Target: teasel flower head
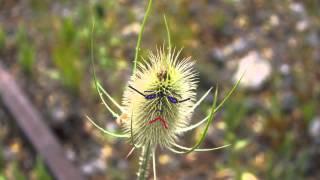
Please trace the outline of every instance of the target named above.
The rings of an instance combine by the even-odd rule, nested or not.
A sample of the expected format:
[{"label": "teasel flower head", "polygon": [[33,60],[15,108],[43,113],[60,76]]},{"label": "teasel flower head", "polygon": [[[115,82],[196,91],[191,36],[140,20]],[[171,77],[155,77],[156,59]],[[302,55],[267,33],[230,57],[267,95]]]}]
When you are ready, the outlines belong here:
[{"label": "teasel flower head", "polygon": [[125,132],[132,136],[132,139],[135,145],[142,146],[149,144],[153,147],[159,145],[162,147],[169,147],[176,141],[179,130],[188,127],[192,112],[192,108],[195,103],[197,84],[197,74],[194,69],[194,62],[189,58],[180,58],[179,56],[181,51],[176,51],[172,49],[166,50],[162,47],[154,53],[150,52],[148,58],[138,63],[138,67],[136,73],[132,75],[124,92],[123,103],[124,110],[127,114],[127,121],[123,122]]},{"label": "teasel flower head", "polygon": [[[88,120],[96,127],[103,132],[114,137],[123,138],[127,139],[133,147],[128,156],[136,149],[141,148],[140,165],[137,175],[139,180],[148,179],[149,163],[152,157],[153,173],[154,179],[157,179],[156,168],[156,152],[157,146],[168,149],[173,152],[179,154],[184,154],[196,151],[210,151],[223,148],[230,145],[203,149],[199,147],[203,142],[216,113],[235,90],[239,84],[242,76],[222,100],[217,105],[218,91],[216,87],[213,96],[213,102],[208,114],[201,120],[194,124],[190,124],[190,120],[193,112],[210,93],[213,89],[212,87],[196,101],[196,93],[198,78],[198,74],[194,69],[195,62],[188,58],[180,58],[181,50],[177,51],[171,48],[170,31],[165,16],[164,17],[167,32],[168,42],[168,48],[158,48],[155,53],[151,52],[147,58],[138,61],[139,57],[140,45],[142,35],[146,20],[151,10],[152,0],[149,0],[146,12],[142,24],[137,43],[133,69],[133,73],[128,82],[123,95],[123,99],[121,105],[107,92],[97,80],[94,68],[93,69],[95,86],[102,102],[110,113],[114,116],[121,125],[123,129],[123,133],[114,132],[103,128],[96,124],[91,118],[87,116]],[[197,128],[204,123],[205,125],[200,137],[194,145],[190,147],[185,147],[177,144],[179,135]],[[93,50],[93,39],[91,42],[91,53]],[[117,109],[112,109],[111,102]],[[94,58],[92,54],[92,64],[94,64]],[[92,32],[94,28],[93,23]]]}]

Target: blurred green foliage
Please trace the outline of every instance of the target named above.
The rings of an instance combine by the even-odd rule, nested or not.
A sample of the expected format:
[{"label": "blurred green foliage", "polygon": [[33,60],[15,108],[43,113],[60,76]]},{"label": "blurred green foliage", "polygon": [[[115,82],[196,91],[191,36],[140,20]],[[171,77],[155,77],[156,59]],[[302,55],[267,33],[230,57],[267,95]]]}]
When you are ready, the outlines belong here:
[{"label": "blurred green foliage", "polygon": [[225,24],[229,22],[229,21],[228,17],[225,11],[224,11],[220,9],[217,10],[213,12],[213,17],[215,17],[211,19],[212,22],[211,23],[213,27],[215,27],[216,30],[222,32],[224,27],[227,25]]},{"label": "blurred green foliage", "polygon": [[5,46],[5,37],[6,39],[5,35],[6,36],[4,31],[1,25],[0,28],[0,53]]},{"label": "blurred green foliage", "polygon": [[[40,158],[37,158],[36,163],[32,170],[32,173],[28,176],[31,177],[32,175],[32,178],[27,178],[26,174],[22,171],[20,166],[19,165],[19,161],[15,160],[10,162],[6,165],[3,159],[3,155],[1,151],[0,153],[0,180],[6,180],[7,178],[17,180],[35,179],[38,180],[52,180],[52,177],[49,173],[43,162]],[[10,170],[5,173],[6,166],[9,167]]]},{"label": "blurred green foliage", "polygon": [[14,161],[11,165],[12,170],[12,174],[10,175],[14,178],[12,179],[19,180],[25,180],[27,179],[23,172],[21,170],[19,166],[18,161]]},{"label": "blurred green foliage", "polygon": [[[57,27],[55,30],[56,39],[52,50],[53,61],[60,74],[60,78],[65,85],[71,89],[78,91],[81,85],[84,75],[85,70],[90,66],[90,54],[91,52],[101,68],[113,68],[116,62],[110,57],[110,52],[114,46],[121,46],[122,43],[116,34],[112,34],[113,23],[114,19],[107,17],[110,19],[103,19],[105,15],[105,11],[102,5],[98,4],[91,9],[90,7],[78,7],[77,11],[78,15],[77,17],[69,17],[57,18]],[[92,52],[90,48],[92,38],[94,42],[94,51]],[[113,4],[109,1],[107,7],[112,8]],[[92,25],[95,21],[95,28],[93,33],[92,31]],[[91,14],[93,10],[94,14]]]},{"label": "blurred green foliage", "polygon": [[317,104],[319,104],[315,101],[317,100],[311,100],[305,103],[301,103],[301,108],[303,115],[304,118],[303,119],[309,123],[311,122],[313,118],[316,114],[317,110]]},{"label": "blurred green foliage", "polygon": [[36,164],[33,170],[34,176],[35,179],[40,180],[51,180],[53,179],[49,173],[42,160],[38,157],[36,161]]},{"label": "blurred green foliage", "polygon": [[3,158],[2,145],[0,145],[0,180],[4,180],[5,179],[4,174],[5,167],[5,163]]},{"label": "blurred green foliage", "polygon": [[83,72],[81,60],[80,47],[80,43],[77,39],[77,31],[75,27],[72,19],[64,19],[61,23],[61,29],[58,29],[57,35],[57,39],[53,48],[53,60],[60,73],[60,78],[64,84],[68,87],[73,90],[78,90],[80,86],[81,80],[83,76]]},{"label": "blurred green foliage", "polygon": [[18,50],[17,55],[18,62],[22,65],[21,66],[26,73],[32,73],[35,61],[35,49],[33,43],[30,41],[26,31],[24,28],[25,27],[20,27],[18,31],[16,39],[17,39]]}]

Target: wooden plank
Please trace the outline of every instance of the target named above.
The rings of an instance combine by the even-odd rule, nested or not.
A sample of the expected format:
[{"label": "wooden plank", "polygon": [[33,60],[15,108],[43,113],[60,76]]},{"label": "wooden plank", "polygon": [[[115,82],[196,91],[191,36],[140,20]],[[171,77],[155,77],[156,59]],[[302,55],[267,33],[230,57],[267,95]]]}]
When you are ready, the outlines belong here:
[{"label": "wooden plank", "polygon": [[4,104],[15,119],[18,125],[39,154],[44,160],[50,170],[56,179],[63,180],[80,180],[84,179],[84,178],[78,169],[70,162],[66,159],[64,151],[62,147],[44,122],[44,121],[40,114],[30,102],[25,95],[22,90],[18,86],[13,77],[5,70],[0,63],[0,93],[2,100]]}]

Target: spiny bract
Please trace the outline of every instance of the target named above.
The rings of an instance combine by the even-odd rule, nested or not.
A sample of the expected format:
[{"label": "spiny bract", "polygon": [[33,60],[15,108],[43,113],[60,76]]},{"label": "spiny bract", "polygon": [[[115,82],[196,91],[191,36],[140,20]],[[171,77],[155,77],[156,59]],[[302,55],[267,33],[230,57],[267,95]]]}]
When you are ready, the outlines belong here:
[{"label": "spiny bract", "polygon": [[159,49],[155,54],[150,51],[148,58],[138,63],[138,68],[136,74],[132,75],[125,90],[123,100],[123,107],[125,112],[126,120],[123,120],[123,126],[126,132],[132,138],[133,142],[136,146],[142,146],[150,144],[152,148],[158,145],[162,147],[170,147],[177,137],[179,129],[187,127],[192,114],[192,108],[195,102],[196,97],[197,79],[197,73],[193,70],[194,62],[190,58],[179,59],[180,51]]}]

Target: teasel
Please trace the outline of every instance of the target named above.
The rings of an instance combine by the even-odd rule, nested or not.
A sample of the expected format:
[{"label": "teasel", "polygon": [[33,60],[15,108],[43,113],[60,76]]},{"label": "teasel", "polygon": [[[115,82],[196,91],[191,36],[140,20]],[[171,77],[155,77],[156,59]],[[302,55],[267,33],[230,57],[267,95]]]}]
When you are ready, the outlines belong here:
[{"label": "teasel", "polygon": [[[190,57],[186,58],[180,58],[181,50],[172,49],[169,27],[166,18],[164,17],[168,40],[167,41],[168,47],[159,47],[155,53],[150,52],[147,58],[142,58],[138,63],[141,40],[146,21],[150,13],[153,0],[149,0],[147,8],[138,37],[132,75],[125,89],[121,105],[115,101],[96,79],[95,71],[93,67],[95,85],[101,100],[108,110],[117,120],[121,125],[123,130],[122,134],[117,133],[104,129],[96,124],[91,118],[87,116],[88,120],[101,131],[109,135],[120,138],[126,138],[133,147],[128,156],[136,149],[141,149],[140,166],[137,175],[139,179],[147,179],[151,160],[152,158],[153,172],[154,179],[156,179],[156,149],[159,147],[166,148],[175,153],[184,154],[196,151],[210,151],[220,149],[230,145],[204,149],[199,148],[206,136],[209,126],[212,122],[215,114],[234,91],[240,82],[241,77],[229,92],[217,106],[218,91],[215,87],[214,100],[208,115],[196,124],[190,125],[190,120],[193,112],[210,93],[213,89],[212,87],[196,102],[196,93],[198,80],[198,74],[194,68],[194,62]],[[205,123],[206,124],[198,141],[191,147],[185,147],[178,144],[179,139],[183,133],[190,131]],[[112,109],[105,99],[105,96],[118,110],[118,112]],[[93,39],[91,42],[91,53],[93,51]],[[93,53],[92,54],[92,65],[94,60]],[[94,25],[92,31],[93,34]]]}]

